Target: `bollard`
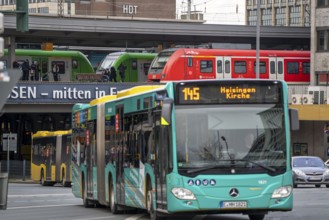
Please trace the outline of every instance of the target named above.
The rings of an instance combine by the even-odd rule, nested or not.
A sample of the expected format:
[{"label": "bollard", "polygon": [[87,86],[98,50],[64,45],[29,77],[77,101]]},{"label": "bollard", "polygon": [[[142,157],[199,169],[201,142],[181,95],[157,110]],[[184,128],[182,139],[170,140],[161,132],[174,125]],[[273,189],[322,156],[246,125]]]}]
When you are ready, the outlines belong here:
[{"label": "bollard", "polygon": [[25,167],[26,163],[24,162],[26,162],[24,158],[23,163],[23,181],[25,181],[25,169],[26,165]]},{"label": "bollard", "polygon": [[0,209],[5,210],[7,209],[7,205],[8,189],[8,173],[1,173],[0,171]]}]

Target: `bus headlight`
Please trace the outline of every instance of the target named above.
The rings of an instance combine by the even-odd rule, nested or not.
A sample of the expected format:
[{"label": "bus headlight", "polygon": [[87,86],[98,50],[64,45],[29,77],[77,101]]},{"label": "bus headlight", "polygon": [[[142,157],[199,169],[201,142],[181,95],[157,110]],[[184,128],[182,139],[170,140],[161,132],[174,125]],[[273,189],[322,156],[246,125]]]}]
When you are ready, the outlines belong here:
[{"label": "bus headlight", "polygon": [[184,200],[196,200],[196,198],[193,193],[193,192],[187,189],[183,188],[174,188],[173,187],[172,192],[176,198]]},{"label": "bus headlight", "polygon": [[292,190],[292,187],[290,186],[284,186],[282,187],[281,187],[275,190],[272,195],[272,198],[283,198],[287,197],[291,194]]}]

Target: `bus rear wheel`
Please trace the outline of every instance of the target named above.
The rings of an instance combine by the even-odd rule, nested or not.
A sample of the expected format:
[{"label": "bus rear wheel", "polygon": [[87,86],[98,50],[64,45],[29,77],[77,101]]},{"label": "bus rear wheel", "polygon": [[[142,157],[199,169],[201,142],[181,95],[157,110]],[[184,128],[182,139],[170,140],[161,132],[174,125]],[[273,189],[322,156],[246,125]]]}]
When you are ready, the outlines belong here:
[{"label": "bus rear wheel", "polygon": [[112,214],[117,214],[119,213],[117,204],[115,202],[115,198],[114,185],[112,179],[110,181],[110,209]]},{"label": "bus rear wheel", "polygon": [[92,205],[91,201],[87,198],[87,188],[86,184],[88,184],[84,181],[83,180],[83,184],[82,187],[83,185],[82,194],[83,204],[85,208],[91,207]]},{"label": "bus rear wheel", "polygon": [[66,180],[64,170],[62,172],[62,186],[65,187],[66,185]]},{"label": "bus rear wheel", "polygon": [[65,187],[70,187],[71,185],[71,183],[67,181],[66,182],[66,178],[64,170],[62,172],[62,186]]},{"label": "bus rear wheel", "polygon": [[40,176],[40,183],[42,186],[46,186],[46,183],[44,174],[44,170],[42,168]]},{"label": "bus rear wheel", "polygon": [[263,220],[265,218],[265,214],[250,214],[248,215],[250,220]]}]

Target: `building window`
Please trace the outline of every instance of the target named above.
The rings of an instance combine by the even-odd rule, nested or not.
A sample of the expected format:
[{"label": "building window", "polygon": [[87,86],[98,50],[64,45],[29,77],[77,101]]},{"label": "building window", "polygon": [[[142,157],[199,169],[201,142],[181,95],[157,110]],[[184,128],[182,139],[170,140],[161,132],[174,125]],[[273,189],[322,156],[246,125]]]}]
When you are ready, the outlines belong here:
[{"label": "building window", "polygon": [[248,25],[252,26],[256,26],[257,22],[257,13],[256,9],[255,11],[250,10],[249,12],[248,10],[248,16],[249,18]]},{"label": "building window", "polygon": [[301,13],[300,14],[301,10],[301,7],[299,6],[295,6],[293,7],[289,7],[290,17],[290,26],[300,26],[301,24],[301,15],[300,17]]},{"label": "building window", "polygon": [[280,7],[282,8],[278,8],[274,9],[276,10],[276,17],[275,15],[276,22],[275,22],[277,26],[285,26],[286,22],[286,11],[285,13],[286,8],[284,7]]},{"label": "building window", "polygon": [[329,0],[317,0],[317,7],[329,7]]},{"label": "building window", "polygon": [[317,33],[317,51],[329,51],[329,30],[318,30]]},{"label": "building window", "polygon": [[271,26],[272,24],[272,10],[270,9],[263,9],[262,12],[262,25],[267,26]]}]

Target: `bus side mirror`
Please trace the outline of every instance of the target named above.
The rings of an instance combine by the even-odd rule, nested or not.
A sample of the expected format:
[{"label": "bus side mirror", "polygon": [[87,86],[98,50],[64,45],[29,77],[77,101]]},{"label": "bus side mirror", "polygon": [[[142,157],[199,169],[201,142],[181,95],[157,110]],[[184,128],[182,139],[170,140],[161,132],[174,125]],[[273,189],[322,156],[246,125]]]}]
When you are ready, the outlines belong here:
[{"label": "bus side mirror", "polygon": [[289,108],[290,124],[290,130],[294,131],[295,130],[299,130],[300,125],[299,124],[298,111],[297,109],[293,109]]},{"label": "bus side mirror", "polygon": [[161,113],[161,125],[165,126],[169,126],[171,123],[172,108],[173,100],[168,98],[165,98],[163,101]]}]

